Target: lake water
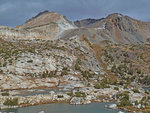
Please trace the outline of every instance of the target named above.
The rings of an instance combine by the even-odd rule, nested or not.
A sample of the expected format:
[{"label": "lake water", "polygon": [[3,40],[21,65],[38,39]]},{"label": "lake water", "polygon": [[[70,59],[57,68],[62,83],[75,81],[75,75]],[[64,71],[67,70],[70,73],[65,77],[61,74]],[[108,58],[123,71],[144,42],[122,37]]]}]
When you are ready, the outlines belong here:
[{"label": "lake water", "polygon": [[20,94],[14,95],[17,96],[23,96],[24,97],[29,96],[33,96],[43,94],[43,95],[48,94],[51,92],[49,91],[53,91],[57,93],[61,92],[65,93],[63,92],[70,92],[69,88],[68,90],[58,89],[36,89],[34,90],[19,90]]},{"label": "lake water", "polygon": [[104,106],[109,104],[111,103],[94,103],[86,105],[72,105],[65,103],[56,103],[54,104],[48,104],[36,106],[25,107],[21,108],[11,109],[3,110],[0,112],[5,113],[3,112],[8,113],[39,113],[40,111],[44,111],[44,113],[118,113],[119,110],[115,110],[109,109],[104,108]]},{"label": "lake water", "polygon": [[145,87],[142,89],[146,89],[150,91],[150,87]]}]

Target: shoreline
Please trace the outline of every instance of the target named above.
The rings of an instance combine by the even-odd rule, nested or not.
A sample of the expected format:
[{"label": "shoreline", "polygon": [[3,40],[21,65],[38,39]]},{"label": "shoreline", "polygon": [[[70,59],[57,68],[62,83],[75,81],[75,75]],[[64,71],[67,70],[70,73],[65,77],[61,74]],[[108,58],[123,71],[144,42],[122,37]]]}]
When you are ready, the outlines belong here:
[{"label": "shoreline", "polygon": [[[6,108],[3,109],[0,109],[0,111],[3,110],[11,109],[20,108],[29,107],[34,106],[38,106],[50,104],[60,104],[60,103],[64,104],[64,103],[68,104],[72,106],[78,106],[87,105],[95,103],[110,103],[111,106],[112,102],[101,102],[93,100],[91,103],[87,104],[77,104],[79,105],[74,104],[70,104],[69,101],[55,101],[51,102],[39,103],[32,105],[31,104],[25,105],[21,106],[23,105],[17,106],[13,107],[15,106]],[[121,112],[121,109],[119,108],[115,108],[115,110],[120,110]],[[112,108],[105,107],[104,105],[104,108],[109,109],[110,109]],[[112,110],[113,110],[114,109],[112,109]],[[123,109],[123,111],[124,111],[124,110]]]},{"label": "shoreline", "polygon": [[[52,95],[52,93],[48,94],[50,95],[43,95],[29,96],[25,97],[19,96],[14,97],[16,96],[5,96],[2,98],[12,98],[12,97],[16,98],[20,98],[24,99],[22,101],[29,99],[30,101],[30,99],[33,100],[32,102],[28,103],[23,103],[17,106],[6,106],[8,105],[1,106],[0,110],[10,109],[17,108],[27,107],[34,106],[42,105],[47,104],[62,103],[66,103],[72,105],[82,105],[94,103],[111,103],[111,102],[116,104],[116,107],[115,108],[105,107],[108,109],[117,109],[129,112],[134,112],[132,111],[139,112],[143,111],[147,108],[142,109],[144,108],[136,108],[133,106],[126,106],[120,107],[119,104],[116,103],[118,103],[117,100],[111,99],[109,97],[101,99],[91,99],[89,103],[87,102],[88,103],[75,104],[71,104],[71,99],[75,97],[70,96],[61,98],[58,98],[58,95],[68,95],[63,93],[59,94],[60,93],[56,94],[56,93]],[[39,100],[38,102],[36,101],[35,103],[35,100]],[[82,97],[77,97],[80,98],[84,98]],[[106,95],[104,96],[103,94],[104,98]],[[85,100],[83,101],[88,101],[86,100]],[[150,109],[150,106],[148,106],[149,107]],[[26,102],[28,102],[27,100]],[[34,100],[34,104],[33,102]]]},{"label": "shoreline", "polygon": [[[0,109],[1,110],[13,109],[18,108],[29,107],[33,106],[37,106],[49,104],[53,104],[66,103],[70,105],[76,105],[74,106],[83,105],[89,105],[87,104],[70,104],[70,101],[50,101],[48,102],[44,102],[33,104],[27,104],[16,106],[7,106],[7,109],[6,107],[2,109]],[[129,108],[128,106],[120,107],[116,104],[118,103],[115,101],[110,100],[112,101],[103,101],[99,99],[95,99],[97,100],[91,100],[91,103],[88,104],[97,103],[112,103],[110,104],[111,106],[113,102],[114,103],[118,106],[116,108],[110,108],[109,106],[105,107],[104,105],[104,108],[108,109],[112,109],[113,110],[114,109],[122,111],[133,112],[133,111],[138,112],[140,112],[140,110],[131,106]]]},{"label": "shoreline", "polygon": [[[113,88],[95,89],[96,88],[89,90],[90,89],[89,87],[85,87],[77,90],[78,89],[73,89],[75,92],[72,92],[73,91],[69,92],[66,89],[64,93],[63,90],[60,90],[60,92],[54,91],[57,89],[63,89],[65,88],[51,87],[52,91],[48,91],[48,94],[38,94],[35,92],[42,89],[40,88],[33,89],[35,88],[29,89],[21,89],[28,92],[28,90],[32,90],[33,95],[30,95],[26,96],[20,95],[18,96],[17,94],[8,96],[1,96],[0,99],[4,101],[4,100],[18,98],[19,101],[18,106],[6,106],[8,105],[0,106],[1,111],[2,110],[5,109],[9,109],[18,108],[34,106],[47,104],[60,103],[67,103],[72,105],[71,102],[72,99],[75,98],[80,99],[80,102],[79,104],[78,102],[79,100],[75,100],[73,104],[74,105],[82,105],[94,103],[107,103],[111,102],[118,103],[116,107],[117,108],[108,108],[107,106],[107,109],[119,109],[124,111],[133,112],[131,111],[140,112],[146,110],[149,111],[150,106],[146,106],[149,107],[149,109],[147,110],[148,109],[141,107],[143,108],[137,108],[136,106],[132,105],[133,106],[128,106],[120,107],[119,104],[119,99],[116,99],[118,98],[111,96],[114,95],[113,92],[117,93],[122,91],[118,91],[111,89]],[[76,97],[76,93],[77,91],[79,93],[80,91],[81,95],[80,97]],[[82,93],[86,88],[85,97],[83,97],[83,93]],[[46,90],[50,88],[45,88],[41,90]],[[19,89],[15,89],[17,91],[19,91]],[[25,94],[21,92],[20,94]],[[71,93],[71,92],[73,93],[70,95],[69,93]],[[125,90],[123,89],[123,91],[127,91]],[[13,90],[13,89],[11,90],[12,92]],[[63,97],[58,97],[61,96]],[[139,94],[141,94],[140,92]],[[94,100],[93,98],[94,96]]]}]

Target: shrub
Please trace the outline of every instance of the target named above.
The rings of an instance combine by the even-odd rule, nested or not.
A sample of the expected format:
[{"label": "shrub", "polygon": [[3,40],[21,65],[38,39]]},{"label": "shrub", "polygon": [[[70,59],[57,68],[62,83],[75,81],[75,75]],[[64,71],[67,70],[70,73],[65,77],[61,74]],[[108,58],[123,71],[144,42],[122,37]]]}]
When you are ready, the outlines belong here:
[{"label": "shrub", "polygon": [[119,90],[119,88],[118,87],[114,87],[114,90]]},{"label": "shrub", "polygon": [[119,84],[120,85],[124,85],[124,81],[120,81]]},{"label": "shrub", "polygon": [[138,101],[136,99],[135,104],[136,105],[138,105]]},{"label": "shrub", "polygon": [[3,67],[6,67],[7,66],[7,62],[4,62],[3,65]]},{"label": "shrub", "polygon": [[34,61],[32,60],[28,60],[27,63],[32,63]]},{"label": "shrub", "polygon": [[73,92],[68,92],[70,93],[66,93],[68,94],[66,95],[73,96]]},{"label": "shrub", "polygon": [[92,45],[88,38],[84,36],[84,42],[85,40],[92,49]]},{"label": "shrub", "polygon": [[3,91],[2,96],[9,96],[9,93],[8,92],[4,92]]},{"label": "shrub", "polygon": [[35,53],[35,49],[33,48],[29,48],[27,51],[31,53]]},{"label": "shrub", "polygon": [[134,70],[130,69],[128,70],[128,74],[133,75],[133,71]]},{"label": "shrub", "polygon": [[46,70],[47,71],[45,71],[39,76],[42,78],[52,77],[55,76],[55,75],[57,71],[58,70],[52,71],[50,71],[50,72]]},{"label": "shrub", "polygon": [[66,75],[69,73],[65,70],[64,70],[61,72],[61,76]]},{"label": "shrub", "polygon": [[81,71],[81,72],[83,76],[83,77],[92,78],[94,75],[94,73],[90,73],[90,70],[85,70],[87,71]]},{"label": "shrub", "polygon": [[83,92],[75,92],[75,96],[78,97],[86,97],[86,94]]},{"label": "shrub", "polygon": [[116,72],[116,65],[113,65],[111,69],[111,72]]},{"label": "shrub", "polygon": [[120,106],[131,106],[131,102],[127,99],[126,98],[122,98],[120,102]]},{"label": "shrub", "polygon": [[104,88],[110,88],[109,83],[110,82],[106,79],[101,80],[101,83],[99,84],[95,84],[95,86],[93,86],[97,89]]},{"label": "shrub", "polygon": [[118,85],[117,80],[113,80],[115,81],[111,81],[111,85],[116,85],[117,86]]},{"label": "shrub", "polygon": [[102,80],[101,83],[102,88],[110,88],[109,83],[111,82],[109,80],[105,78],[105,79]]},{"label": "shrub", "polygon": [[149,94],[149,90],[146,89],[145,92],[147,94]]},{"label": "shrub", "polygon": [[125,90],[125,92],[117,94],[116,96],[117,98],[121,98],[120,101],[120,106],[131,106],[131,103],[129,99],[129,94],[128,93],[130,92],[126,92]]},{"label": "shrub", "polygon": [[13,98],[15,99],[6,99],[6,102],[5,100],[4,105],[10,106],[14,106],[18,105],[18,98]]},{"label": "shrub", "polygon": [[81,71],[80,66],[82,63],[80,59],[79,58],[76,60],[75,69],[76,70]]},{"label": "shrub", "polygon": [[124,89],[127,89],[128,87],[128,85],[126,85],[125,84]]},{"label": "shrub", "polygon": [[94,87],[94,88],[99,89],[101,88],[100,84],[96,84]]},{"label": "shrub", "polygon": [[136,93],[140,93],[138,89],[133,89],[133,92]]},{"label": "shrub", "polygon": [[56,97],[60,98],[64,98],[64,96],[63,95],[59,95]]},{"label": "shrub", "polygon": [[63,67],[61,74],[61,76],[69,74],[68,73],[68,68],[67,67]]},{"label": "shrub", "polygon": [[43,72],[41,76],[42,78],[46,78],[47,77],[47,73],[45,72]]},{"label": "shrub", "polygon": [[125,57],[129,57],[128,53],[126,52],[122,55]]},{"label": "shrub", "polygon": [[141,70],[139,68],[137,71],[138,74],[141,74]]},{"label": "shrub", "polygon": [[68,70],[68,68],[67,67],[63,67],[62,71],[63,70]]},{"label": "shrub", "polygon": [[130,93],[126,91],[122,93],[119,93],[115,96],[118,98],[127,98],[125,99],[129,100],[129,94],[127,93]]}]

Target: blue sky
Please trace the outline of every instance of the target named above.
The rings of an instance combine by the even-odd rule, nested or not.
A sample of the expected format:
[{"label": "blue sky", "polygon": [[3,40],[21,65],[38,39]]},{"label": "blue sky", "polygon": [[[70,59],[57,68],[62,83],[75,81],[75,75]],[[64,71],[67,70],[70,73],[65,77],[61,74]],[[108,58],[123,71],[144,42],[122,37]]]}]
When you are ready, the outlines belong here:
[{"label": "blue sky", "polygon": [[104,17],[112,13],[120,13],[124,15],[127,15],[133,18],[148,22],[150,22],[150,0],[0,0],[0,25],[6,25],[15,27],[17,25],[22,24],[27,20],[32,17],[45,10],[54,11],[61,14],[65,16],[70,20],[74,21],[75,20],[79,20],[87,18],[96,18],[96,19]]}]

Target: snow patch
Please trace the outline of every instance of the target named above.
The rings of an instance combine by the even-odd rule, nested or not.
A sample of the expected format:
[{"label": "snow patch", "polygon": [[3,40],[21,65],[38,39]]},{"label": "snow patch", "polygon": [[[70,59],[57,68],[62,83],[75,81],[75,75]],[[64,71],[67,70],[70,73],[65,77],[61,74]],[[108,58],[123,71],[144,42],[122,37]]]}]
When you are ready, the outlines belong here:
[{"label": "snow patch", "polygon": [[69,29],[74,29],[75,27],[67,22],[58,22],[59,32],[62,32]]},{"label": "snow patch", "polygon": [[59,32],[56,36],[56,39],[58,39],[64,31],[71,29],[75,29],[76,27],[72,25],[65,20],[61,21],[58,21],[57,23],[59,28]]},{"label": "snow patch", "polygon": [[118,17],[122,17],[122,15],[118,14]]},{"label": "snow patch", "polygon": [[105,29],[106,23],[103,23],[103,25],[95,29],[97,30],[101,30]]}]

